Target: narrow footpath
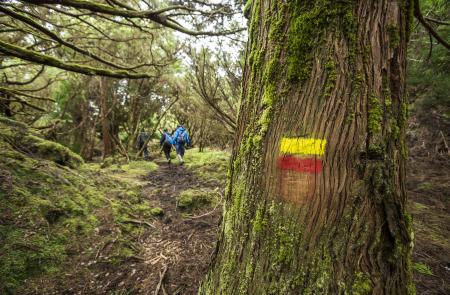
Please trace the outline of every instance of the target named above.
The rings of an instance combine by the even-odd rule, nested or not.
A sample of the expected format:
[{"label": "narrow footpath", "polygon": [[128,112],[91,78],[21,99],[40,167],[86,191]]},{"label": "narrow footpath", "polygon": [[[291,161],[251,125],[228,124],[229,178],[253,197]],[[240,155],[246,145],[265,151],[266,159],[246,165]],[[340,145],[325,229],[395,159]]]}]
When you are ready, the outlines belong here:
[{"label": "narrow footpath", "polygon": [[[165,162],[156,162],[159,166],[158,171],[150,172],[146,178],[149,182],[143,189],[142,196],[148,199],[152,207],[159,207],[163,209],[163,215],[152,222],[154,228],[150,228],[141,240],[143,252],[140,268],[145,268],[148,275],[141,278],[141,290],[147,290],[146,294],[154,294],[158,290],[160,294],[196,294],[199,283],[206,273],[209,261],[215,245],[217,229],[222,207],[220,203],[223,192],[221,186],[217,180],[206,181],[198,177],[191,171],[177,163],[169,165]],[[219,201],[216,205],[196,209],[187,213],[178,206],[176,197],[186,190],[197,190],[201,192],[208,192],[217,196]]]}]

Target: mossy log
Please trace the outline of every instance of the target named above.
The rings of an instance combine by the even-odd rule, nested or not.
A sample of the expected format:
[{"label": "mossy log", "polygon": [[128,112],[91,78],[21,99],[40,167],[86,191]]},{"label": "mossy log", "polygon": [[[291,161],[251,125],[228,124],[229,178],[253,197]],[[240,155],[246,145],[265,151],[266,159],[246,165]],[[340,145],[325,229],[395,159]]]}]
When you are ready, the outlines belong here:
[{"label": "mossy log", "polygon": [[[58,164],[72,168],[75,168],[79,166],[83,163],[83,159],[77,154],[73,152],[68,148],[58,143],[41,138],[32,132],[25,124],[0,116],[0,140],[7,142],[11,145],[14,150],[23,154],[23,156],[34,156],[50,160]],[[5,149],[3,152],[7,152]]]}]

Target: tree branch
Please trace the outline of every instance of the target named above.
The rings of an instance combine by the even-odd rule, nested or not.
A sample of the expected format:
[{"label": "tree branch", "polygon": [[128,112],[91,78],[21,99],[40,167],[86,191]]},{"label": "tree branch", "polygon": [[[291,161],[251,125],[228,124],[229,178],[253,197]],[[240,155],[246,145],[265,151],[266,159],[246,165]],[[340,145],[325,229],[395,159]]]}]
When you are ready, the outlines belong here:
[{"label": "tree branch", "polygon": [[12,81],[8,80],[6,73],[3,73],[7,84],[10,85],[19,85],[21,86],[33,83],[44,71],[46,66],[42,65],[40,70],[39,70],[37,74],[27,81]]},{"label": "tree branch", "polygon": [[0,52],[25,60],[40,64],[42,64],[62,69],[87,75],[95,75],[106,76],[116,78],[127,78],[134,79],[147,78],[151,78],[152,76],[148,74],[142,73],[130,73],[124,70],[116,71],[105,69],[101,69],[88,66],[84,66],[72,63],[65,62],[59,59],[46,55],[39,53],[11,44],[4,42],[0,40]]},{"label": "tree branch", "polygon": [[129,71],[138,68],[144,65],[133,66],[132,68],[128,68],[114,63],[106,60],[88,51],[74,45],[74,44],[67,42],[51,31],[45,27],[39,24],[30,18],[20,13],[17,13],[13,11],[0,6],[0,11],[8,15],[17,20],[21,21],[35,29],[43,33],[51,38],[57,42],[77,52],[90,57],[91,58],[107,65],[120,69]]},{"label": "tree branch", "polygon": [[420,9],[420,5],[419,0],[414,0],[414,14],[415,16],[418,20],[425,28],[438,42],[439,43],[445,47],[450,50],[450,44],[441,37],[434,29],[425,19],[422,14]]},{"label": "tree branch", "polygon": [[178,5],[165,7],[160,9],[139,11],[135,10],[118,9],[114,7],[99,3],[95,3],[87,0],[22,0],[22,2],[39,5],[44,4],[53,4],[87,10],[94,12],[123,17],[128,18],[138,18],[151,20],[161,25],[192,36],[218,36],[232,34],[244,30],[244,28],[219,32],[205,31],[197,31],[191,30],[180,25],[162,14],[165,12],[174,10],[201,11],[184,6]]}]

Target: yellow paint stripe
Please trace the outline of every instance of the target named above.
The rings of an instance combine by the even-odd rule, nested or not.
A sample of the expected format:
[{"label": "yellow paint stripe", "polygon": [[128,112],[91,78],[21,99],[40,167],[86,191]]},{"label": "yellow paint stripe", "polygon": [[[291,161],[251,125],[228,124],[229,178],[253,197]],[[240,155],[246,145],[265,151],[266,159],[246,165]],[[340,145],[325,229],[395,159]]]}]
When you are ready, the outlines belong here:
[{"label": "yellow paint stripe", "polygon": [[322,139],[306,138],[302,138],[282,138],[280,145],[280,153],[285,154],[290,154],[311,155],[323,155],[325,151],[326,140]]}]

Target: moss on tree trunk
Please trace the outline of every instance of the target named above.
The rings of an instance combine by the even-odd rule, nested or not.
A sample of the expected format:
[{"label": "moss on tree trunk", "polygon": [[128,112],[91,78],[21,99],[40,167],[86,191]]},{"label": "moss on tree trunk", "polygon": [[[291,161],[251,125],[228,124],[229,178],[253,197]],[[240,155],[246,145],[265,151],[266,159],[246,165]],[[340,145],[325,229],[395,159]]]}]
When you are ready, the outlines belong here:
[{"label": "moss on tree trunk", "polygon": [[[249,36],[242,102],[227,189],[225,210],[219,239],[210,272],[200,288],[201,294],[414,294],[410,270],[410,255],[412,247],[411,219],[406,212],[404,182],[406,153],[404,139],[407,106],[405,96],[405,57],[411,7],[410,1],[333,1],[329,0],[297,1],[253,0],[251,6]],[[299,161],[311,161],[316,166],[292,166],[291,158],[282,153],[296,151],[291,142],[299,143]],[[308,150],[302,144],[310,140],[323,144],[323,152],[318,146]]]}]

